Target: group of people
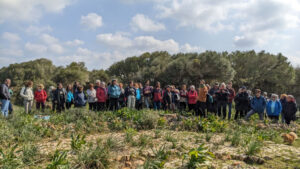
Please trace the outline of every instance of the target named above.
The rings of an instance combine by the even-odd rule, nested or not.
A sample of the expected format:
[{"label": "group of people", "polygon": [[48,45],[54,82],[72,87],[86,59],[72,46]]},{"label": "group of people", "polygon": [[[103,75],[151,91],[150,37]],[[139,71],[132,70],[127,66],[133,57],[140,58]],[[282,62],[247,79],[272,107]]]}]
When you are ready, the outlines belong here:
[{"label": "group of people", "polygon": [[[88,104],[91,111],[117,110],[123,107],[127,107],[131,109],[141,109],[145,108],[157,110],[179,111],[182,112],[187,111],[192,112],[197,116],[206,117],[209,112],[219,116],[225,119],[231,119],[233,101],[235,105],[236,112],[234,118],[235,119],[243,118],[247,121],[253,114],[258,113],[260,121],[267,117],[278,122],[280,114],[282,122],[289,124],[291,121],[296,119],[297,106],[295,98],[291,95],[281,94],[280,100],[276,94],[272,94],[270,100],[266,92],[262,93],[260,89],[255,89],[255,95],[252,97],[252,92],[243,85],[236,94],[231,82],[227,84],[223,83],[215,83],[212,87],[204,82],[204,80],[200,80],[199,88],[197,90],[193,84],[187,89],[187,85],[182,85],[179,91],[174,85],[169,85],[164,88],[161,87],[160,82],[156,82],[154,87],[150,85],[150,81],[147,81],[144,86],[140,83],[135,83],[131,80],[125,89],[123,84],[114,79],[109,84],[96,80],[95,85],[89,82],[87,91],[84,90],[84,86],[77,82],[67,85],[65,90],[62,83],[58,83],[56,88],[52,85],[47,95],[43,84],[38,84],[37,89],[33,92],[33,81],[26,82],[25,86],[20,90],[20,95],[23,99],[26,114],[31,112],[34,100],[36,103],[36,109],[44,111],[46,100],[52,101],[52,110],[58,112],[64,111],[66,109],[70,109],[74,104],[74,107],[84,107]],[[9,111],[11,94],[10,87],[11,82],[10,79],[6,79],[4,84],[2,84],[0,94],[2,104],[1,109],[3,116],[8,116]]]}]

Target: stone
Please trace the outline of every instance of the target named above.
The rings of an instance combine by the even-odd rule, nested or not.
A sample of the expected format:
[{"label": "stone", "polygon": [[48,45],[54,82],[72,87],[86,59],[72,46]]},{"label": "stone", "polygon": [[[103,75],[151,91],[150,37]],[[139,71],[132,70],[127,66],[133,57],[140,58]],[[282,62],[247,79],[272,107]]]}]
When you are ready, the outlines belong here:
[{"label": "stone", "polygon": [[126,161],[125,164],[126,167],[131,167],[132,165],[132,163],[130,161]]}]

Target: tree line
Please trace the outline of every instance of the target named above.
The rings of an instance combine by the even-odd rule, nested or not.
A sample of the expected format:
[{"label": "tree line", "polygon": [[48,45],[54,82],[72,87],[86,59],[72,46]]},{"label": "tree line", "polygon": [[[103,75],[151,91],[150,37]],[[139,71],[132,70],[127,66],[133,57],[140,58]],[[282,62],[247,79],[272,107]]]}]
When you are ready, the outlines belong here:
[{"label": "tree line", "polygon": [[89,71],[84,62],[73,62],[66,66],[57,66],[53,65],[52,61],[43,58],[27,62],[11,64],[7,67],[0,68],[0,79],[2,82],[7,78],[12,79],[12,86],[15,93],[13,98],[18,102],[18,93],[26,80],[31,80],[36,84],[40,83],[44,84],[47,89],[50,86],[56,86],[56,83],[61,82],[65,85],[78,81],[82,84],[94,83],[96,79],[108,82],[114,77],[125,84],[132,80],[143,83],[149,79],[153,86],[155,81],[160,81],[162,86],[172,84],[172,85],[191,84],[198,85],[200,79],[205,79],[208,83],[233,81],[233,87],[237,89],[242,86],[246,86],[250,89],[259,88],[270,93],[288,93],[300,97],[300,67],[294,68],[285,56],[280,53],[276,55],[265,52],[246,51],[224,52],[206,51],[202,53],[180,53],[172,55],[164,51],[150,53],[145,53],[139,56],[128,57],[124,60],[114,63],[106,70],[101,69]]}]

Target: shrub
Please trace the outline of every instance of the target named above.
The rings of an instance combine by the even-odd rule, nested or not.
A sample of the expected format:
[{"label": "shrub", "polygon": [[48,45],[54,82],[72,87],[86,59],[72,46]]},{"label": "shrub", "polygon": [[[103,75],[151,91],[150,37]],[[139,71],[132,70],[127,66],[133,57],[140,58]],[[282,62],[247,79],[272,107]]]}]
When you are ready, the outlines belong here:
[{"label": "shrub", "polygon": [[161,146],[158,150],[152,149],[154,156],[155,157],[149,158],[148,157],[143,166],[143,169],[159,169],[164,168],[164,166],[166,162],[169,157],[170,153],[170,151],[167,151],[165,145]]},{"label": "shrub", "polygon": [[72,150],[73,150],[77,151],[81,149],[82,145],[86,144],[85,137],[85,135],[81,136],[79,134],[75,136],[73,133],[71,136],[71,146]]},{"label": "shrub", "polygon": [[188,159],[188,162],[187,167],[191,169],[200,168],[209,164],[210,163],[208,162],[214,158],[214,154],[208,151],[208,150],[205,146],[204,148],[204,144],[202,144],[196,149],[192,149],[188,152],[189,153],[184,155],[183,160]]},{"label": "shrub", "polygon": [[134,142],[133,137],[136,135],[137,131],[136,130],[132,128],[129,128],[125,130],[125,142],[127,143],[131,143],[132,144]]},{"label": "shrub", "polygon": [[259,153],[262,147],[262,142],[261,142],[257,140],[251,140],[246,146],[245,150],[245,154],[251,156],[256,154]]},{"label": "shrub", "polygon": [[37,146],[33,144],[27,144],[29,145],[24,145],[22,149],[22,154],[21,158],[24,164],[28,165],[26,166],[34,165],[37,161],[37,160],[41,158],[41,155]]},{"label": "shrub", "polygon": [[51,158],[51,162],[47,167],[47,169],[58,169],[69,168],[69,163],[67,159],[67,151],[56,150],[54,154]]},{"label": "shrub", "polygon": [[3,149],[0,149],[0,167],[6,169],[11,169],[18,168],[22,165],[22,161],[18,158],[17,159],[17,154],[21,151],[18,151],[16,150],[18,146],[17,144],[12,146],[9,145],[9,147],[7,151],[3,151]]}]

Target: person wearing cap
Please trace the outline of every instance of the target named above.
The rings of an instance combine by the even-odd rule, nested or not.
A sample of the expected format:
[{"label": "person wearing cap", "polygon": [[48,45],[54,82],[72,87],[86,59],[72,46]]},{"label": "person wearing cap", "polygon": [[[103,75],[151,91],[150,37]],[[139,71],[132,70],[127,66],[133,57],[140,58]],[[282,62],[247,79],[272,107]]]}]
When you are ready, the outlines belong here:
[{"label": "person wearing cap", "polygon": [[246,121],[248,121],[250,117],[251,116],[256,113],[258,113],[259,117],[259,118],[261,121],[264,120],[264,111],[266,106],[266,102],[265,98],[261,95],[261,91],[260,89],[256,89],[255,92],[255,96],[251,101],[251,109],[247,114],[245,118]]},{"label": "person wearing cap", "polygon": [[237,120],[239,115],[240,118],[244,118],[244,117],[246,114],[248,110],[249,104],[249,100],[250,102],[247,90],[248,89],[244,86],[242,86],[239,90],[238,94],[236,95],[234,99],[236,112],[235,115],[234,119]]},{"label": "person wearing cap", "polygon": [[279,100],[278,99],[278,95],[274,94],[273,95],[272,93],[271,98],[268,102],[266,108],[268,118],[269,118],[274,121],[277,122],[278,122],[279,118],[279,116],[282,110],[282,106]]},{"label": "person wearing cap", "polygon": [[121,93],[121,91],[116,79],[114,79],[113,78],[112,83],[108,88],[109,99],[109,103],[110,107],[109,105],[111,111],[118,110],[119,108],[119,102],[118,100]]},{"label": "person wearing cap", "polygon": [[198,113],[196,114],[198,114],[202,117],[206,117],[206,111],[205,113],[206,106],[206,102],[207,98],[208,90],[205,84],[205,81],[204,80],[200,80],[200,86],[198,92],[197,105],[197,109]]},{"label": "person wearing cap", "polygon": [[218,106],[217,102],[216,93],[219,89],[219,83],[217,82],[213,85],[215,86],[211,88],[208,93],[213,97],[213,103],[211,105],[211,110],[216,116],[217,114]]},{"label": "person wearing cap", "polygon": [[232,108],[232,103],[235,97],[236,93],[234,89],[233,87],[232,89],[232,82],[229,82],[227,85],[227,89],[229,93],[228,100],[228,120],[232,119],[231,118]]}]

